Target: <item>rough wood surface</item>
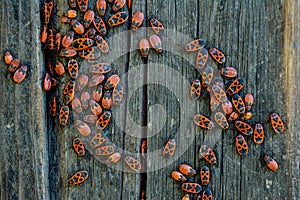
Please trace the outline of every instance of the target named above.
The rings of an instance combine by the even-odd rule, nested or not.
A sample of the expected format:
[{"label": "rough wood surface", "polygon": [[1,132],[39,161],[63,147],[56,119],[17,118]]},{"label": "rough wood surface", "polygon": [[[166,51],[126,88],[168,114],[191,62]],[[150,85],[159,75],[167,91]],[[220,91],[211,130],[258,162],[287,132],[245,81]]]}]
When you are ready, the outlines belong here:
[{"label": "rough wood surface", "polygon": [[25,197],[32,199],[45,199],[49,198],[48,165],[48,146],[45,116],[45,97],[44,93],[41,89],[41,78],[44,64],[39,39],[39,30],[40,24],[39,11],[40,7],[39,2],[35,1],[1,1],[0,18],[1,41],[0,44],[1,54],[7,50],[11,51],[14,57],[20,59],[20,63],[29,67],[29,74],[22,84],[14,84],[12,76],[7,70],[7,66],[1,58],[1,73],[0,77],[1,85],[0,89],[2,96],[0,108],[1,112],[0,114],[1,156],[1,171],[0,178],[1,182],[0,199],[25,199]]},{"label": "rough wood surface", "polygon": [[[98,61],[112,63],[113,70],[121,76],[126,96],[120,106],[113,108],[114,121],[108,131],[112,133],[109,138],[123,155],[131,155],[139,159],[148,173],[134,174],[126,165],[120,164],[115,168],[104,165],[97,156],[90,155],[80,159],[72,149],[72,138],[80,135],[72,123],[79,117],[73,112],[70,122],[66,127],[62,127],[47,114],[47,100],[51,97],[42,90],[45,56],[42,52],[39,40],[40,30],[40,1],[11,0],[1,1],[0,18],[0,52],[8,50],[23,63],[30,65],[29,74],[23,83],[15,84],[2,58],[0,74],[2,100],[0,106],[0,148],[1,152],[0,199],[140,199],[141,191],[145,191],[147,199],[180,199],[184,194],[179,188],[179,184],[170,178],[171,171],[177,169],[181,163],[188,163],[197,169],[209,163],[199,158],[198,151],[201,144],[210,144],[218,156],[219,164],[212,168],[212,180],[209,186],[214,195],[214,199],[300,199],[299,172],[299,149],[300,93],[299,34],[300,2],[287,0],[272,2],[260,0],[256,1],[230,1],[171,0],[159,1],[149,0],[133,1],[131,15],[138,11],[143,11],[147,20],[155,16],[162,21],[167,30],[161,35],[164,51],[159,55],[152,49],[148,59],[142,59],[137,48],[139,40],[144,37],[149,38],[153,32],[148,23],[143,23],[143,28],[131,33],[125,32],[129,27],[128,23],[116,28],[109,28],[108,40],[111,47],[111,52],[101,57]],[[209,105],[209,93],[205,94],[199,102],[189,98],[189,83],[199,75],[194,68],[195,53],[186,53],[182,46],[190,39],[201,37],[227,54],[227,64],[237,68],[240,76],[245,77],[247,84],[242,93],[252,93],[255,98],[252,123],[261,122],[265,123],[266,133],[265,143],[256,146],[249,137],[249,154],[241,158],[236,152],[234,141],[236,131],[232,128],[228,131],[217,130],[207,131],[195,127],[192,120],[194,114],[203,113],[210,116]],[[281,114],[286,124],[286,132],[279,135],[274,133],[268,122],[268,115],[273,110]],[[57,0],[52,24],[64,34],[69,27],[60,23],[60,16],[68,9],[67,0]],[[80,169],[87,169],[91,177],[83,184],[76,187],[67,185],[67,177],[73,172]],[[162,149],[168,139],[174,137],[177,141],[177,149],[173,159],[166,159],[161,156]],[[271,154],[279,162],[279,170],[273,173],[265,167],[259,158],[264,154]],[[146,136],[148,143],[147,156],[141,156],[141,142]],[[61,83],[58,94],[62,97],[62,90],[69,79],[67,74],[60,79]],[[82,72],[91,64],[85,61],[80,63]],[[210,63],[217,73],[217,66],[210,61]],[[113,11],[108,7],[107,14],[112,15]],[[96,1],[90,0],[89,4],[91,8]],[[200,181],[198,176],[191,181]],[[226,78],[225,85],[230,82]]]}]

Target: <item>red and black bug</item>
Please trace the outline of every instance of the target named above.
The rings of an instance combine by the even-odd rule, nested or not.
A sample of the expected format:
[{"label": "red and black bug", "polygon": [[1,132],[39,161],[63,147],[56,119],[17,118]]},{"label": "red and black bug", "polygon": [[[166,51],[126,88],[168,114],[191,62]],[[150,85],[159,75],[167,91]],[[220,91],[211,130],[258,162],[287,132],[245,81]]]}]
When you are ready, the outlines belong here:
[{"label": "red and black bug", "polygon": [[[201,200],[212,200],[213,198],[212,191],[211,190],[207,188],[207,189],[201,191],[200,196],[201,194]],[[198,196],[197,199],[198,200]]]},{"label": "red and black bug", "polygon": [[205,116],[201,114],[196,114],[194,117],[194,123],[198,126],[205,129],[212,129],[214,128],[214,124],[210,119]]},{"label": "red and black bug", "polygon": [[250,111],[252,106],[254,102],[254,98],[252,94],[246,94],[244,98],[244,100],[245,106],[247,111]]},{"label": "red and black bug", "polygon": [[102,96],[103,86],[102,85],[98,85],[92,92],[92,98],[96,101],[98,102],[98,100],[99,102]]},{"label": "red and black bug", "polygon": [[81,93],[81,101],[82,107],[86,109],[87,107],[88,109],[89,102],[91,97],[89,93],[90,92],[85,91]]},{"label": "red and black bug", "polygon": [[132,30],[137,30],[142,24],[144,20],[144,14],[141,12],[139,11],[135,13],[132,18],[131,27]]},{"label": "red and black bug", "polygon": [[7,65],[10,65],[14,59],[10,52],[8,51],[7,50],[4,54],[4,60]]},{"label": "red and black bug", "polygon": [[209,87],[213,79],[213,68],[209,66],[206,66],[203,71],[202,74],[202,86],[205,87]]},{"label": "red and black bug", "polygon": [[176,149],[176,140],[173,138],[172,138],[168,140],[163,150],[163,156],[166,157],[171,157],[173,156]]},{"label": "red and black bug", "polygon": [[203,185],[208,185],[210,181],[210,171],[208,167],[207,166],[203,166],[200,170],[200,174],[199,172],[201,183]]},{"label": "red and black bug", "polygon": [[43,83],[43,87],[45,91],[49,91],[51,88],[51,77],[48,72],[47,74],[46,72]]},{"label": "red and black bug", "polygon": [[200,148],[199,152],[201,156],[202,157],[206,160],[211,164],[213,165],[217,164],[217,159],[214,152],[213,151],[213,150],[206,145],[202,145]]},{"label": "red and black bug", "polygon": [[154,34],[150,36],[150,42],[151,46],[155,49],[156,52],[160,53],[162,50],[162,44],[161,39],[156,35]]},{"label": "red and black bug", "polygon": [[262,124],[258,123],[259,124],[255,124],[254,131],[253,139],[256,144],[261,144],[264,140],[264,128]]},{"label": "red and black bug", "polygon": [[83,20],[83,26],[86,28],[88,28],[90,25],[94,20],[95,15],[94,11],[90,10],[87,10],[84,15]]},{"label": "red and black bug", "polygon": [[196,59],[196,67],[195,65],[196,69],[198,69],[200,72],[203,69],[207,61],[208,57],[208,52],[206,48],[202,48],[202,50],[201,48],[197,54]]},{"label": "red and black bug", "polygon": [[222,103],[222,108],[225,114],[231,114],[233,110],[233,108],[231,102],[228,100]]},{"label": "red and black bug", "polygon": [[99,50],[103,53],[108,53],[109,51],[109,46],[105,39],[99,35],[96,35],[95,38],[96,43]]},{"label": "red and black bug", "polygon": [[128,14],[125,12],[120,12],[118,13],[117,13],[111,17],[108,21],[108,25],[112,27],[117,26],[126,22],[128,18]]},{"label": "red and black bug", "polygon": [[47,25],[49,24],[51,15],[53,10],[54,3],[53,0],[50,0],[46,1],[43,5],[42,9],[43,15],[44,24]]},{"label": "red and black bug", "polygon": [[182,183],[181,188],[183,190],[186,192],[194,194],[196,194],[201,193],[199,192],[203,189],[202,188],[199,184],[190,182],[185,182],[187,183]]},{"label": "red and black bug", "polygon": [[72,109],[78,113],[81,113],[82,112],[82,108],[80,100],[76,97],[76,98],[73,99],[71,103]]},{"label": "red and black bug", "polygon": [[119,84],[118,83],[114,89],[113,88],[112,96],[113,104],[115,105],[119,105],[122,101],[124,93],[124,90],[120,83]]},{"label": "red and black bug", "polygon": [[218,63],[220,64],[224,64],[226,62],[226,58],[225,56],[219,49],[215,48],[210,48],[209,51],[209,53],[214,60]]},{"label": "red and black bug", "polygon": [[82,136],[86,137],[90,135],[91,134],[91,130],[89,126],[85,123],[80,120],[77,120],[75,123],[75,127],[76,125],[77,129]]},{"label": "red and black bug", "polygon": [[116,74],[114,74],[109,77],[104,85],[104,87],[106,90],[116,87],[116,86],[120,81],[120,77]]},{"label": "red and black bug", "polygon": [[66,125],[68,121],[69,117],[69,112],[70,114],[69,107],[67,105],[63,105],[60,110],[59,115],[59,123],[62,125]]},{"label": "red and black bug", "polygon": [[200,97],[201,93],[201,83],[199,79],[194,79],[196,80],[193,80],[190,90],[190,94],[193,99],[198,99]]},{"label": "red and black bug", "polygon": [[50,100],[49,107],[49,113],[51,117],[55,117],[57,112],[57,106],[58,100],[56,96],[52,96]]},{"label": "red and black bug", "polygon": [[105,74],[111,71],[111,66],[107,63],[96,63],[98,64],[91,65],[89,68],[89,72],[95,74]]},{"label": "red and black bug", "polygon": [[73,39],[72,45],[75,50],[81,50],[86,49],[93,45],[94,44],[94,40],[87,38],[78,38],[74,40]]},{"label": "red and black bug", "polygon": [[107,156],[113,154],[115,149],[114,146],[110,145],[105,145],[107,146],[101,146],[95,150],[95,155],[100,156]]},{"label": "red and black bug", "polygon": [[72,44],[74,37],[74,31],[69,31],[62,39],[62,46],[66,48],[67,48]]},{"label": "red and black bug", "polygon": [[87,75],[83,74],[82,74],[78,77],[77,82],[77,88],[80,92],[84,87],[85,89],[85,87],[88,83],[88,81],[89,79]]},{"label": "red and black bug", "polygon": [[121,154],[117,152],[115,153],[114,153],[107,158],[105,162],[107,164],[114,164],[118,162],[121,158]]},{"label": "red and black bug", "polygon": [[278,168],[278,164],[274,159],[267,155],[265,155],[263,159],[264,159],[264,161],[268,168],[272,170],[272,171],[276,171]]},{"label": "red and black bug", "polygon": [[61,75],[63,75],[65,73],[65,69],[62,63],[58,60],[56,60],[54,70],[56,73],[56,74]]},{"label": "red and black bug", "polygon": [[246,82],[244,78],[238,78],[234,80],[229,86],[227,90],[227,94],[230,95],[232,95],[238,92],[245,86]]},{"label": "red and black bug", "polygon": [[105,78],[106,77],[102,74],[96,74],[91,77],[89,82],[88,85],[90,87],[96,86],[100,84]]},{"label": "red and black bug", "polygon": [[94,100],[90,100],[90,108],[93,114],[98,116],[99,115],[102,113],[102,109],[100,105]]},{"label": "red and black bug", "polygon": [[188,52],[197,51],[202,49],[205,45],[206,41],[203,39],[198,39],[191,41],[185,45],[185,50]]},{"label": "red and black bug", "polygon": [[67,47],[69,48],[62,49],[59,55],[59,56],[64,57],[72,57],[76,55],[77,53],[77,51],[72,47]]},{"label": "red and black bug", "polygon": [[72,142],[74,150],[75,151],[77,155],[81,157],[85,155],[85,147],[82,140],[80,138],[76,137],[77,138],[73,138]]},{"label": "red and black bug", "polygon": [[224,76],[229,78],[233,78],[237,76],[237,70],[235,68],[231,67],[224,67],[226,68],[221,68],[220,70],[220,74]]},{"label": "red and black bug", "polygon": [[88,7],[88,0],[77,0],[77,3],[81,12],[86,12]]},{"label": "red and black bug", "polygon": [[273,112],[271,113],[270,114],[270,119],[273,130],[277,133],[281,133],[284,132],[284,124],[282,120],[279,115],[280,114],[278,114],[274,112]]},{"label": "red and black bug", "polygon": [[214,111],[219,107],[220,103],[216,98],[213,93],[209,94],[211,95],[210,98],[210,110],[213,111]]},{"label": "red and black bug", "polygon": [[68,179],[68,183],[72,185],[75,185],[82,184],[88,177],[89,176],[87,171],[85,170],[81,170],[76,172]]},{"label": "red and black bug", "polygon": [[78,76],[79,69],[79,65],[76,59],[71,59],[70,61],[69,59],[68,66],[68,72],[70,76],[72,79],[76,79]]},{"label": "red and black bug", "polygon": [[96,29],[100,34],[101,35],[106,35],[107,31],[106,26],[104,22],[100,16],[96,16],[95,15],[94,20],[93,22]]},{"label": "red and black bug", "polygon": [[252,135],[253,133],[253,129],[250,125],[245,122],[237,120],[234,125],[235,125],[236,128],[242,133],[246,135]]},{"label": "red and black bug", "polygon": [[14,72],[13,79],[16,83],[21,83],[25,78],[27,74],[28,67],[25,65],[20,67]]},{"label": "red and black bug", "polygon": [[76,33],[80,35],[84,33],[85,29],[84,31],[84,26],[78,21],[73,19],[73,20],[70,21],[70,23],[73,29]]},{"label": "red and black bug", "polygon": [[111,119],[111,112],[109,111],[105,111],[99,118],[97,121],[96,126],[97,129],[100,130],[104,130],[107,126],[109,123]]},{"label": "red and black bug", "polygon": [[83,119],[86,123],[95,124],[97,122],[98,116],[93,114],[87,114],[89,115],[84,115]]},{"label": "red and black bug", "polygon": [[48,35],[46,43],[46,47],[50,50],[54,50],[55,48],[55,36],[54,29],[50,29]]},{"label": "red and black bug", "polygon": [[124,160],[125,160],[125,162],[132,170],[136,172],[140,172],[141,170],[141,166],[140,161],[130,156],[126,156]]},{"label": "red and black bug", "polygon": [[97,48],[99,47],[93,46],[89,47],[89,48],[79,51],[78,55],[82,58],[92,60],[98,59],[101,55],[101,53],[99,49]]},{"label": "red and black bug", "polygon": [[102,107],[107,110],[110,109],[111,106],[113,102],[112,99],[111,94],[112,93],[108,90],[104,92],[101,103]]},{"label": "red and black bug", "polygon": [[13,73],[19,68],[20,60],[18,59],[13,59],[10,64],[8,68],[8,71],[12,73]]},{"label": "red and black bug", "polygon": [[228,129],[229,127],[229,125],[227,121],[226,117],[223,113],[219,112],[217,112],[214,114],[214,118],[218,125],[223,129]]},{"label": "red and black bug", "polygon": [[100,16],[104,16],[105,14],[107,5],[105,0],[97,0],[96,4],[96,8],[98,13]]},{"label": "red and black bug", "polygon": [[212,87],[212,90],[214,95],[219,102],[224,103],[227,101],[227,97],[225,92],[221,86],[219,84],[215,83]]},{"label": "red and black bug", "polygon": [[75,91],[75,82],[74,80],[70,80],[66,85],[63,92],[65,101],[68,103],[72,101],[74,97]]},{"label": "red and black bug", "polygon": [[126,0],[115,0],[112,8],[115,12],[116,11],[124,7],[124,6],[126,2]]},{"label": "red and black bug", "polygon": [[143,57],[148,57],[149,52],[150,48],[150,44],[148,40],[144,38],[140,40],[139,45],[139,49],[142,56]]},{"label": "red and black bug", "polygon": [[65,16],[72,19],[77,17],[77,13],[76,10],[68,10],[68,11],[64,13],[64,17]]},{"label": "red and black bug", "polygon": [[179,166],[179,170],[183,175],[190,176],[195,176],[196,174],[196,172],[190,165],[186,164],[182,164]]},{"label": "red and black bug", "polygon": [[235,143],[237,151],[241,156],[246,155],[248,152],[248,145],[245,139],[242,135],[238,134],[236,137],[236,141]]},{"label": "red and black bug", "polygon": [[105,135],[101,132],[98,132],[98,133],[94,135],[91,139],[89,143],[92,148],[96,148],[102,145],[107,139]]},{"label": "red and black bug", "polygon": [[47,41],[48,35],[48,29],[47,25],[43,25],[42,32],[40,38],[41,43],[45,43]]},{"label": "red and black bug", "polygon": [[185,176],[184,178],[184,175],[181,173],[177,171],[172,171],[171,176],[174,180],[182,182],[185,182],[187,180]]},{"label": "red and black bug", "polygon": [[151,18],[153,19],[149,19],[151,20],[149,21],[152,28],[156,34],[159,34],[160,31],[164,30],[164,26],[163,25],[158,19],[154,18]]},{"label": "red and black bug", "polygon": [[232,97],[232,102],[234,107],[240,114],[244,114],[245,112],[245,105],[243,100],[242,97],[241,98],[238,94],[234,94]]}]

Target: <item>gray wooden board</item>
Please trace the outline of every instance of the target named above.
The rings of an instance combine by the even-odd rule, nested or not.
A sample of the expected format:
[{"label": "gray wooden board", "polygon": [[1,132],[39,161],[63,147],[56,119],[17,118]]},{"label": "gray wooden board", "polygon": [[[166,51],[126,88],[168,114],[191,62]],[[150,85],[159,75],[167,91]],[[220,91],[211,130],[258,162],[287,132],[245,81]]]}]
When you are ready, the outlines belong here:
[{"label": "gray wooden board", "polygon": [[1,136],[1,173],[0,177],[1,181],[0,199],[14,199],[27,197],[33,199],[44,199],[50,197],[47,188],[49,187],[47,165],[48,157],[45,122],[45,101],[44,94],[41,89],[41,80],[43,61],[39,40],[39,3],[35,1],[1,1],[0,18],[1,38],[0,47],[2,56],[4,51],[10,50],[14,57],[20,59],[21,65],[28,65],[29,71],[27,78],[20,84],[15,84],[12,78],[12,74],[7,71],[7,66],[1,58],[1,73],[0,77],[1,85],[0,89],[2,96],[0,108],[1,110],[1,120],[0,124]]},{"label": "gray wooden board", "polygon": [[[80,159],[72,149],[72,138],[80,135],[72,123],[78,116],[72,112],[70,122],[64,127],[58,125],[57,119],[51,119],[47,112],[47,101],[51,95],[44,92],[42,88],[45,60],[39,40],[40,32],[40,1],[14,1],[1,1],[0,18],[0,52],[8,50],[24,64],[28,64],[29,68],[28,76],[22,84],[15,84],[2,58],[0,73],[2,100],[0,105],[1,167],[1,184],[0,195],[1,199],[140,199],[141,188],[146,189],[147,199],[180,199],[184,194],[179,188],[179,184],[170,178],[170,172],[177,169],[181,163],[189,164],[198,170],[204,165],[211,166],[198,155],[199,147],[204,144],[210,144],[216,153],[219,163],[212,168],[212,181],[208,187],[212,190],[215,199],[299,199],[299,133],[299,78],[300,74],[299,59],[299,34],[300,6],[298,2],[289,0],[272,2],[262,1],[194,1],[190,0],[164,1],[133,1],[132,14],[139,10],[145,13],[146,22],[140,30],[130,33],[123,32],[129,28],[128,23],[115,28],[109,28],[107,38],[112,51],[96,61],[112,63],[113,71],[122,77],[122,84],[125,90],[125,96],[122,104],[113,108],[113,123],[108,129],[112,133],[109,138],[124,156],[130,155],[139,159],[148,173],[142,175],[133,173],[122,161],[114,168],[105,165],[91,152],[89,156]],[[238,155],[234,146],[236,131],[231,124],[231,130],[225,131],[220,130],[208,131],[196,127],[192,121],[194,113],[202,113],[210,116],[209,105],[209,94],[205,93],[199,102],[189,98],[189,85],[192,80],[200,77],[194,68],[195,57],[196,53],[185,53],[183,46],[189,39],[202,38],[212,45],[221,49],[227,56],[227,65],[237,68],[240,76],[246,78],[247,84],[241,94],[252,93],[255,98],[251,123],[263,122],[266,130],[265,142],[261,145],[255,145],[251,137],[247,138],[249,145],[249,154],[243,157]],[[143,37],[149,38],[153,31],[147,28],[151,17],[156,17],[161,20],[167,30],[160,34],[164,50],[159,55],[151,48],[148,59],[142,59],[137,48],[139,39]],[[57,0],[51,24],[64,34],[70,26],[60,23],[60,17],[68,8],[67,1]],[[285,134],[275,134],[268,121],[268,114],[273,111],[279,112],[286,124]],[[73,172],[80,169],[87,169],[91,175],[85,183],[79,186],[68,186],[67,177]],[[168,139],[174,137],[177,142],[177,147],[173,159],[162,158],[161,152]],[[263,165],[260,157],[264,154],[270,154],[278,161],[279,169],[273,173]],[[141,138],[147,136],[148,145],[146,159],[140,155]],[[70,78],[66,73],[61,77],[57,92],[61,98],[63,88]],[[81,73],[92,63],[81,61]],[[211,59],[208,64],[213,67],[217,76],[217,66]],[[110,3],[107,11],[109,16],[113,14]],[[89,6],[94,8],[95,0],[89,0]],[[197,174],[191,181],[200,182]],[[226,85],[230,83],[230,79],[223,79]],[[109,20],[107,15],[103,21]]]}]

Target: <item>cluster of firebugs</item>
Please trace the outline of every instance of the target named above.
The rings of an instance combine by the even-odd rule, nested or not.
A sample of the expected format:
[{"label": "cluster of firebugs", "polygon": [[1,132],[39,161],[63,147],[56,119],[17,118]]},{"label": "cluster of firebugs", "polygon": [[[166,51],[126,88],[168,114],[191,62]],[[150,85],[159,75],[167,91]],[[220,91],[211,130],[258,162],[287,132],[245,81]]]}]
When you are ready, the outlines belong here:
[{"label": "cluster of firebugs", "polygon": [[[122,160],[122,155],[115,151],[115,146],[109,142],[109,140],[103,132],[109,125],[112,117],[111,106],[120,104],[123,98],[124,90],[120,83],[120,77],[116,74],[112,74],[112,68],[109,63],[104,62],[91,64],[88,68],[88,73],[79,73],[80,66],[79,59],[87,59],[91,61],[98,59],[101,55],[109,52],[109,47],[108,42],[104,39],[107,32],[106,24],[102,18],[106,13],[107,6],[111,3],[112,9],[115,13],[108,19],[107,24],[111,27],[118,26],[126,22],[129,17],[127,12],[123,11],[127,0],[117,0],[113,1],[97,0],[95,6],[97,13],[90,9],[88,0],[69,0],[70,9],[66,11],[60,21],[70,25],[70,29],[64,36],[54,28],[49,28],[49,24],[54,5],[54,0],[46,0],[43,5],[42,10],[42,16],[43,24],[41,36],[41,41],[45,46],[47,51],[51,51],[55,58],[54,62],[50,60],[46,63],[46,72],[43,81],[43,87],[45,91],[52,91],[54,87],[58,84],[57,78],[68,72],[71,79],[66,85],[63,91],[63,101],[59,107],[58,95],[54,95],[50,98],[49,107],[49,112],[52,117],[56,117],[58,112],[58,118],[59,124],[63,126],[68,123],[71,109],[76,112],[73,114],[82,117],[74,122],[74,124],[82,136],[89,137],[89,145],[95,150],[94,154],[105,158],[105,164],[114,164]],[[148,21],[155,32],[148,39],[142,38],[139,43],[139,47],[142,57],[147,57],[150,50],[150,44],[156,52],[161,52],[162,48],[161,40],[158,35],[160,31],[164,29],[162,24],[157,18],[153,18]],[[83,183],[88,177],[89,173],[85,170],[79,170],[70,176],[68,180],[69,184],[75,185]],[[136,158],[129,156],[124,156],[123,160],[130,169],[136,172],[140,172],[142,168],[140,161]],[[144,14],[141,12],[136,12],[132,17],[131,26],[131,30],[136,30],[144,23]],[[79,137],[75,137],[72,142],[74,149],[78,156],[84,156],[86,152],[83,142]],[[97,134],[92,134],[90,124],[96,125]],[[79,16],[78,11],[82,13],[83,17],[82,21],[78,20]],[[67,60],[66,67],[59,58]],[[127,6],[131,10],[131,1],[127,1]]]},{"label": "cluster of firebugs", "polygon": [[[102,18],[105,14],[107,5],[106,0],[97,0],[96,7],[97,13],[88,8],[88,0],[69,0],[70,9],[64,14],[61,21],[70,25],[71,30],[63,35],[54,28],[48,28],[54,5],[54,0],[46,0],[42,7],[43,24],[41,42],[45,44],[47,50],[57,53],[59,57],[68,59],[67,68],[57,57],[54,63],[49,60],[46,65],[46,71],[43,81],[44,90],[49,91],[58,84],[57,77],[63,75],[67,71],[71,79],[66,85],[63,91],[63,103],[58,110],[59,101],[56,95],[51,96],[49,107],[49,112],[52,117],[56,117],[58,111],[59,123],[64,126],[69,121],[70,107],[79,115],[90,109],[90,114],[83,116],[83,120],[76,120],[75,125],[82,136],[87,137],[91,135],[91,130],[88,124],[94,124],[99,132],[91,137],[89,144],[95,151],[95,155],[107,157],[105,164],[114,164],[120,161],[122,156],[119,152],[115,152],[115,147],[109,144],[108,139],[102,132],[109,124],[112,116],[110,109],[112,105],[117,105],[121,103],[124,91],[120,83],[120,77],[116,74],[111,74],[112,67],[107,63],[96,63],[88,67],[89,74],[79,74],[80,65],[78,61],[80,58],[92,60],[98,59],[102,53],[109,53],[109,46],[103,37],[107,34],[106,25]],[[246,94],[243,98],[237,94],[242,90],[246,82],[244,78],[237,76],[237,71],[234,67],[224,66],[227,57],[218,49],[213,47],[207,47],[204,39],[196,39],[185,45],[185,51],[190,52],[197,51],[196,62],[196,68],[202,79],[196,79],[192,82],[190,90],[191,98],[196,99],[200,98],[202,91],[206,90],[210,92],[210,110],[215,112],[213,116],[214,122],[202,114],[195,114],[194,123],[198,126],[205,129],[213,129],[216,124],[225,130],[229,128],[229,123],[233,122],[239,133],[236,136],[236,150],[242,156],[248,154],[248,145],[244,137],[253,137],[254,143],[261,144],[264,140],[264,128],[262,124],[258,123],[253,127],[246,121],[252,118],[251,108],[254,102],[253,94]],[[173,171],[171,177],[175,180],[182,182],[181,189],[187,193],[198,194],[197,199],[212,199],[212,192],[208,189],[202,190],[201,185],[197,183],[187,182],[186,176],[195,176],[196,172],[192,167],[186,164],[180,164],[179,171]],[[155,33],[150,36],[149,40],[145,38],[140,40],[139,47],[142,57],[147,57],[151,46],[158,53],[162,51],[162,44],[158,33],[164,29],[163,25],[157,18],[151,18],[149,22]],[[13,75],[14,81],[18,83],[23,81],[27,73],[27,66],[19,66],[19,60],[15,58],[7,51],[4,55],[5,62],[9,65],[8,69]],[[121,11],[127,0],[108,0],[112,5],[112,10],[117,13],[110,17],[107,23],[110,27],[121,25],[128,20],[128,13]],[[220,65],[219,73],[227,78],[234,79],[226,90],[222,82],[214,81],[214,69],[206,64],[209,56]],[[213,150],[206,145],[202,145],[199,151],[200,155],[212,165],[218,164]],[[68,180],[69,184],[77,185],[83,183],[88,177],[88,171],[80,170],[71,175]],[[284,125],[279,115],[273,111],[270,115],[270,120],[273,130],[277,133],[283,133]],[[172,157],[176,148],[176,141],[174,137],[167,141],[162,154],[165,157]],[[137,12],[132,16],[131,29],[135,30],[143,24],[145,15],[141,12]],[[139,160],[127,155],[124,160],[128,167],[137,172],[141,171],[141,165]],[[210,169],[204,165],[199,172],[202,186],[207,186],[210,179]],[[80,156],[85,156],[85,148],[81,139],[77,137],[72,141],[75,152]],[[278,169],[278,163],[266,154],[263,159],[267,166],[274,171]],[[78,21],[76,7],[84,14],[82,23]],[[144,140],[141,151],[145,151],[147,145]],[[127,6],[131,10],[131,1],[127,1]],[[182,199],[189,199],[189,194],[185,194]],[[220,104],[223,112],[216,111]],[[80,94],[76,98],[75,89]],[[74,58],[78,55],[78,59]]]},{"label": "cluster of firebugs", "polygon": [[[191,98],[196,99],[200,98],[202,91],[210,91],[210,109],[214,115],[212,121],[206,116],[202,114],[195,114],[193,121],[197,126],[206,129],[214,129],[216,125],[225,130],[229,128],[229,123],[233,123],[238,132],[235,138],[236,149],[239,155],[243,156],[248,153],[248,146],[245,137],[253,137],[254,144],[259,144],[263,143],[265,133],[263,124],[257,123],[252,127],[247,121],[252,118],[251,108],[254,102],[254,98],[252,94],[247,94],[242,98],[238,93],[242,90],[246,83],[245,79],[241,77],[237,77],[237,70],[229,66],[225,66],[226,58],[224,54],[218,49],[214,47],[207,47],[204,39],[196,39],[185,45],[186,52],[192,52],[197,51],[195,68],[200,73],[201,77],[193,80],[190,89],[190,94]],[[186,164],[181,164],[178,171],[173,171],[170,176],[177,181],[182,182],[181,189],[187,193],[181,198],[184,200],[190,200],[190,194],[196,194],[198,199],[204,200],[213,198],[211,190],[207,188],[210,178],[210,171],[208,167],[204,166],[199,170],[201,185],[197,183],[193,182],[189,182],[185,176],[195,176],[196,172],[192,167]],[[229,85],[226,90],[223,83],[214,79],[214,69],[206,64],[209,56],[219,64],[219,73],[223,76],[230,79],[234,79]],[[284,124],[278,113],[272,112],[269,116],[272,127],[276,134],[284,133]],[[217,159],[213,150],[206,145],[201,145],[199,152],[200,156],[213,165],[217,164]],[[263,159],[267,167],[273,171],[278,170],[278,165],[276,161],[268,155],[264,155]],[[221,106],[221,111],[217,110]],[[205,186],[206,188],[200,186]]]}]

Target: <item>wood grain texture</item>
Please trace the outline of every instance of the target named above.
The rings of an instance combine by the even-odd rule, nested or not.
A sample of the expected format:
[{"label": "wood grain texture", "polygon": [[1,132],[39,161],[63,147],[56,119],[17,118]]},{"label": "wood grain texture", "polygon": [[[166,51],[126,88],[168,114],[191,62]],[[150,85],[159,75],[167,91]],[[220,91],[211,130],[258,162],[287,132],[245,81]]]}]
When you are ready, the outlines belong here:
[{"label": "wood grain texture", "polygon": [[[15,84],[7,70],[7,66],[1,58],[0,76],[2,99],[0,106],[0,121],[1,179],[0,199],[140,199],[141,190],[145,190],[147,199],[179,199],[185,194],[179,189],[180,184],[170,178],[170,173],[178,168],[181,163],[188,163],[198,171],[203,165],[211,166],[199,156],[199,147],[204,144],[208,144],[215,150],[219,163],[212,167],[212,179],[209,187],[212,191],[215,199],[300,199],[299,172],[299,149],[300,93],[299,37],[300,3],[288,0],[273,2],[263,0],[251,1],[166,0],[162,1],[147,0],[133,1],[132,14],[141,10],[145,15],[145,22],[141,28],[134,32],[126,32],[130,25],[128,21],[122,26],[109,28],[106,38],[111,48],[110,53],[101,57],[97,62],[107,62],[112,64],[113,72],[121,75],[125,96],[122,104],[113,108],[113,121],[107,132],[110,140],[122,154],[123,158],[128,155],[138,158],[148,172],[143,174],[135,174],[124,164],[124,160],[114,167],[109,167],[102,163],[103,159],[93,155],[93,150],[87,157],[79,158],[72,148],[72,138],[81,136],[72,123],[83,116],[72,113],[70,121],[66,127],[59,126],[57,119],[51,119],[47,111],[47,102],[52,94],[47,94],[41,89],[45,62],[49,58],[47,51],[43,56],[39,40],[40,30],[40,1],[13,0],[0,2],[0,48],[1,52],[8,50],[23,63],[30,66],[28,77],[20,84]],[[221,49],[227,56],[227,65],[237,68],[240,76],[246,78],[247,84],[241,94],[252,93],[255,98],[251,123],[263,122],[266,130],[265,143],[257,145],[248,137],[249,154],[241,158],[237,153],[234,144],[235,130],[231,124],[231,130],[225,131],[218,129],[207,131],[196,127],[192,121],[194,114],[199,113],[211,116],[209,109],[209,93],[205,92],[199,101],[192,100],[189,96],[189,85],[192,80],[201,76],[194,68],[196,53],[186,53],[183,45],[193,38],[203,38],[210,45]],[[138,43],[141,38],[148,38],[154,33],[148,22],[153,16],[162,21],[167,30],[159,34],[163,43],[163,52],[158,54],[151,48],[148,59],[142,59],[138,50]],[[57,0],[51,25],[64,34],[69,30],[69,26],[60,22],[61,15],[69,8],[66,0]],[[91,177],[81,186],[68,186],[67,177],[73,172],[80,169],[87,169]],[[268,115],[273,111],[279,112],[287,126],[285,133],[277,135],[271,128]],[[168,139],[174,137],[177,142],[177,149],[174,155],[174,160],[163,158],[161,152]],[[278,161],[279,170],[273,173],[263,165],[261,158],[265,154],[269,154]],[[62,100],[62,91],[65,85],[71,78],[66,74],[59,78],[61,83],[55,92]],[[148,146],[146,158],[140,155],[141,139],[147,137]],[[80,73],[87,73],[87,67],[92,63],[80,61]],[[114,13],[109,3],[104,22]],[[210,59],[207,64],[212,66],[218,76],[217,65]],[[89,0],[89,7],[94,9],[96,0]],[[221,78],[227,87],[231,80]],[[192,181],[199,182],[199,176],[189,178]],[[69,59],[60,59],[66,64]]]},{"label": "wood grain texture", "polygon": [[1,58],[1,73],[0,77],[1,85],[0,89],[2,96],[0,108],[1,112],[0,116],[1,120],[0,132],[1,138],[1,171],[0,178],[1,180],[0,199],[23,199],[26,197],[32,199],[45,199],[49,198],[49,187],[47,165],[48,167],[48,157],[46,132],[45,121],[45,97],[41,87],[41,80],[43,61],[39,39],[39,7],[39,3],[35,1],[1,1],[2,8],[0,10],[0,22],[1,38],[0,47],[1,55],[5,51],[10,51],[14,57],[19,58],[22,65],[28,65],[29,71],[27,78],[20,84],[14,84],[12,76],[7,70],[7,66]]}]

